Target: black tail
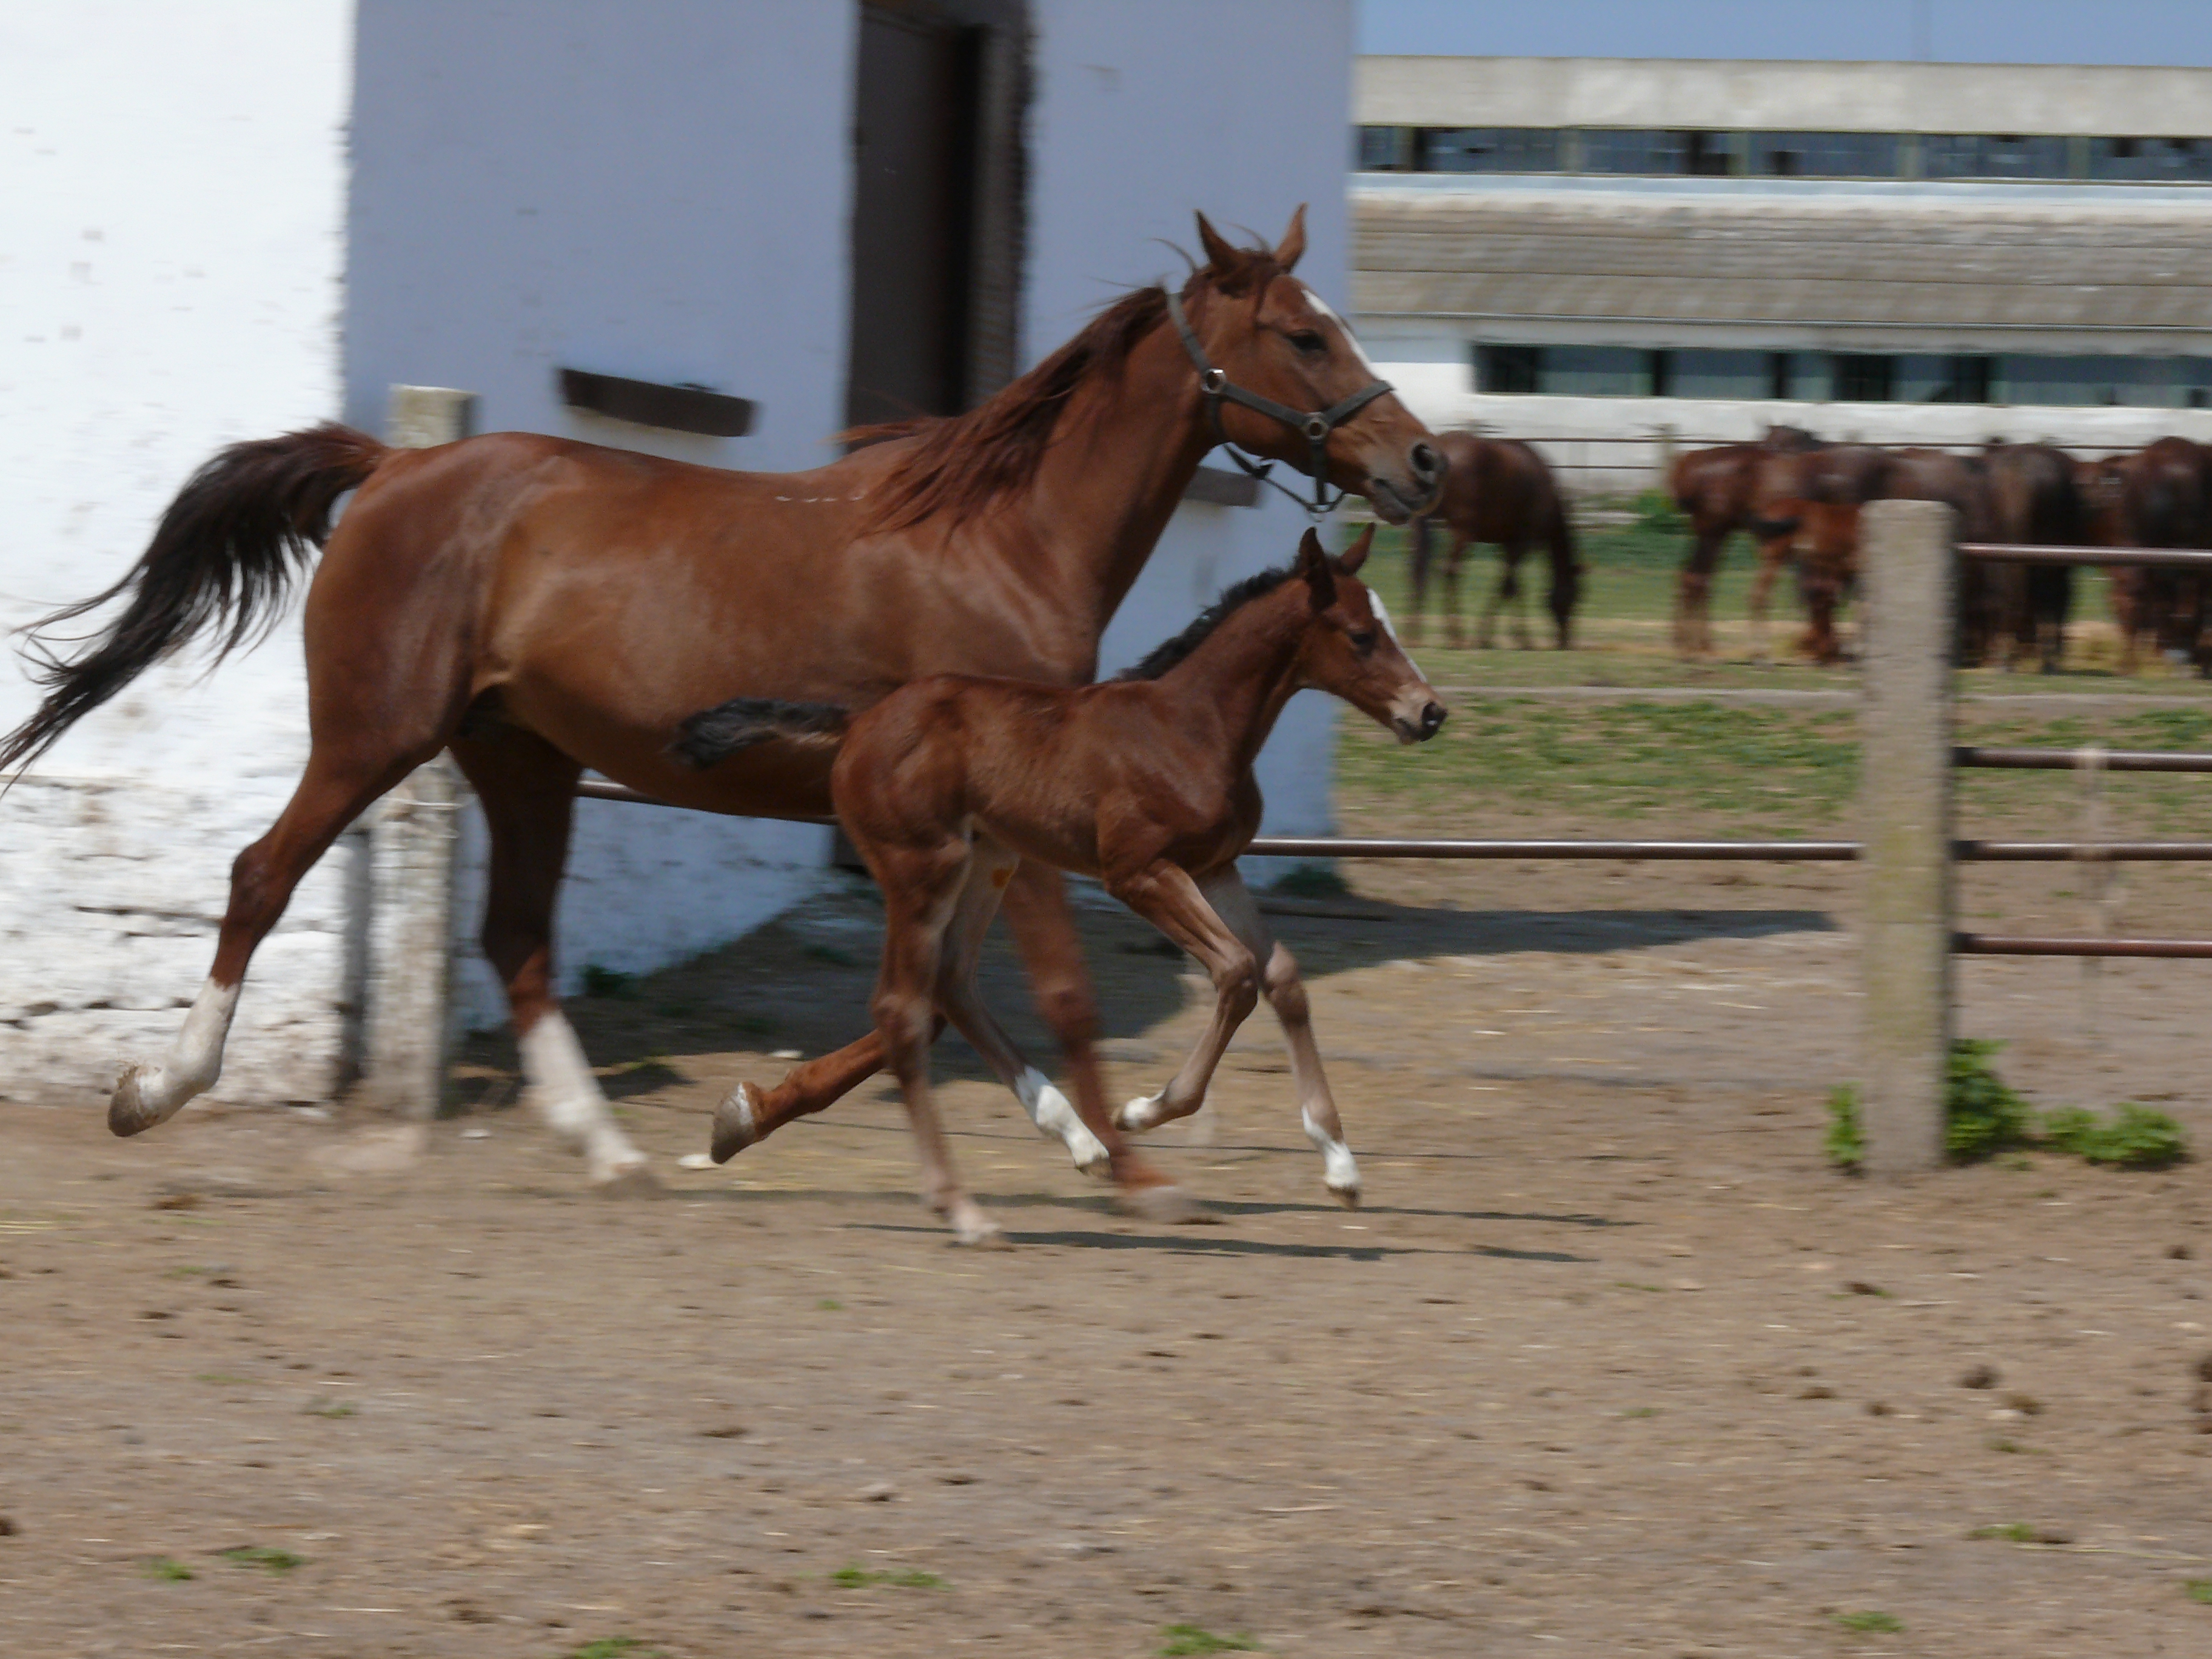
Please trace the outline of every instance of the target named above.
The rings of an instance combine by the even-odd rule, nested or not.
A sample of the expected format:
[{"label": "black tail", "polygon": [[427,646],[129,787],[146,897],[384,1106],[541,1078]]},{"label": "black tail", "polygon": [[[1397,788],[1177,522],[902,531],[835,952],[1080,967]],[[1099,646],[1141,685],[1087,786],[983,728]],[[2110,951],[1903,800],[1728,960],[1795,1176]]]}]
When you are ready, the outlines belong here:
[{"label": "black tail", "polygon": [[[147,668],[210,629],[216,630],[216,661],[264,634],[276,618],[289,577],[326,538],[331,511],[341,495],[362,483],[389,452],[369,435],[334,422],[306,430],[227,447],[194,474],[164,514],[145,555],[121,580],[100,593],[62,609],[23,629],[31,678],[50,690],[35,713],[0,742],[0,775],[30,765],[86,714],[115,696]],[[98,635],[62,641],[83,647],[72,654],[58,648],[51,631],[128,595],[122,616]]]},{"label": "black tail", "polygon": [[1560,649],[1571,648],[1572,641],[1572,618],[1581,599],[1583,568],[1580,561],[1571,516],[1564,501],[1554,492],[1550,503],[1547,538],[1552,564],[1552,582],[1548,603],[1555,621],[1556,642]]},{"label": "black tail", "polygon": [[842,738],[850,720],[849,711],[841,706],[741,697],[685,718],[679,725],[679,735],[668,750],[696,769],[705,769],[743,750],[764,742],[780,739],[833,747]]}]

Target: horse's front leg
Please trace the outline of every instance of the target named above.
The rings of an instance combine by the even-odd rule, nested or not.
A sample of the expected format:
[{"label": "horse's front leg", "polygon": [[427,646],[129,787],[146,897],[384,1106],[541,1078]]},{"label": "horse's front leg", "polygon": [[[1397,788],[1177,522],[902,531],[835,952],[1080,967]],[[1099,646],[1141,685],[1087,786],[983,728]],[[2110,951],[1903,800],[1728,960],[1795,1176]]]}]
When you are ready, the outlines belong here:
[{"label": "horse's front leg", "polygon": [[1272,937],[1255,899],[1233,866],[1202,878],[1200,888],[1218,915],[1235,931],[1255,960],[1262,963],[1261,988],[1283,1029],[1301,1110],[1301,1124],[1309,1139],[1322,1155],[1325,1186],[1346,1206],[1357,1208],[1361,1196],[1361,1176],[1347,1143],[1323,1068],[1311,1024],[1309,1000],[1293,955]]},{"label": "horse's front leg", "polygon": [[1109,890],[1201,963],[1214,983],[1218,1000],[1208,1027],[1181,1068],[1158,1093],[1130,1100],[1115,1116],[1122,1129],[1137,1132],[1194,1113],[1203,1105],[1208,1085],[1231,1036],[1256,1005],[1260,977],[1258,960],[1217,912],[1190,876],[1178,866],[1161,860],[1137,874],[1109,879]]}]

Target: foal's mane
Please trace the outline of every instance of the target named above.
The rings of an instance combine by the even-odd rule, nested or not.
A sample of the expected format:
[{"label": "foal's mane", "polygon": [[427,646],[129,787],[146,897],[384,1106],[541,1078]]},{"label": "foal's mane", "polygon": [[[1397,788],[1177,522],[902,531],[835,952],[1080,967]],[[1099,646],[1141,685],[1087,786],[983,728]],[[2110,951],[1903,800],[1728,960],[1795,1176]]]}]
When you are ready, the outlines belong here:
[{"label": "foal's mane", "polygon": [[[922,417],[854,428],[843,435],[849,441],[918,439],[877,490],[863,532],[902,529],[940,514],[957,522],[1032,478],[1073,392],[1091,380],[1119,374],[1138,343],[1166,320],[1167,289],[1158,283],[1133,290],[1102,308],[1074,337],[975,408],[956,416]],[[1263,287],[1279,270],[1267,249],[1237,249],[1238,263],[1231,270],[1194,270],[1182,292],[1187,302],[1202,281],[1227,294]]]},{"label": "foal's mane", "polygon": [[1114,676],[1115,681],[1157,680],[1188,658],[1239,609],[1280,587],[1298,573],[1294,567],[1266,569],[1231,586],[1180,634],[1161,643],[1137,664]]}]

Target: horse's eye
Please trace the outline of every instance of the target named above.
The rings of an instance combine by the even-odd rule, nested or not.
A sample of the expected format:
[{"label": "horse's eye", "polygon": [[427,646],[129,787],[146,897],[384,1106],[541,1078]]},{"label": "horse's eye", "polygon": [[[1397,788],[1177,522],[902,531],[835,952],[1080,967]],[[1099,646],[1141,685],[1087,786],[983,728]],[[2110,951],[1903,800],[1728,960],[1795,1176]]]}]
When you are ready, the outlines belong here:
[{"label": "horse's eye", "polygon": [[1372,650],[1376,646],[1378,636],[1375,629],[1352,631],[1348,637],[1357,651],[1364,654]]},{"label": "horse's eye", "polygon": [[1309,329],[1291,332],[1288,337],[1291,343],[1302,353],[1318,354],[1324,350],[1326,343],[1319,332]]}]

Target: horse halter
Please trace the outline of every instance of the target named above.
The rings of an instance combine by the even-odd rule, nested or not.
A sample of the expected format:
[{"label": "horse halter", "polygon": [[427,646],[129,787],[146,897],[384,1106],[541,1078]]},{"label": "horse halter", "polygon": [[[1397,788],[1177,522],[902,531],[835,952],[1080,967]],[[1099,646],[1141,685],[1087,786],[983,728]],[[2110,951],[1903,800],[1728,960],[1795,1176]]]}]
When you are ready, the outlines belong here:
[{"label": "horse halter", "polygon": [[[1296,502],[1315,521],[1330,514],[1348,492],[1340,489],[1333,499],[1328,495],[1326,448],[1330,434],[1370,403],[1395,390],[1390,383],[1378,380],[1322,410],[1298,410],[1231,383],[1224,370],[1212,364],[1188,319],[1177,293],[1167,290],[1167,306],[1186,349],[1198,370],[1210,421],[1219,445],[1242,471],[1275,488]],[[1220,415],[1224,400],[1237,403],[1305,435],[1310,447],[1314,497],[1311,502],[1272,477],[1273,462],[1257,462],[1239,451],[1225,434]]]}]

